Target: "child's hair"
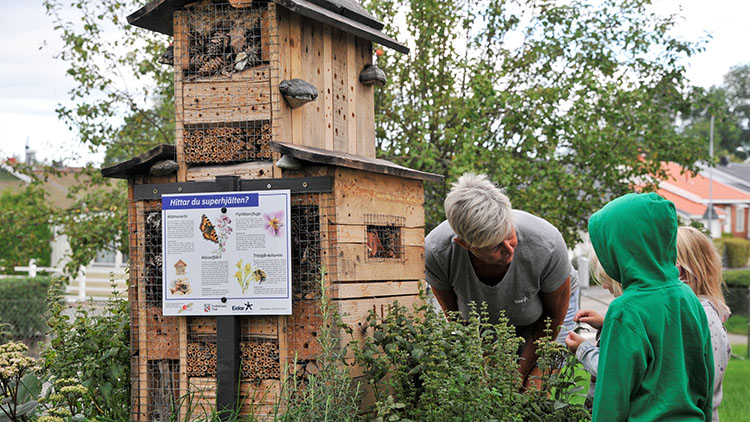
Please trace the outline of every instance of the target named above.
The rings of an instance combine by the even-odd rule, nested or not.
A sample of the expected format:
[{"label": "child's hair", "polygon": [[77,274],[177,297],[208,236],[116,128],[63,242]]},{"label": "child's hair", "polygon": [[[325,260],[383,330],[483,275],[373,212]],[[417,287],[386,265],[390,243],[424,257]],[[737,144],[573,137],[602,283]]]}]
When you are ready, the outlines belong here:
[{"label": "child's hair", "polygon": [[601,265],[595,252],[592,250],[590,257],[590,275],[595,282],[604,286],[610,286],[613,293],[616,296],[622,295],[623,292],[621,283],[615,280],[608,275]]},{"label": "child's hair", "polygon": [[678,228],[677,241],[677,264],[681,266],[685,273],[684,281],[694,291],[697,296],[703,296],[709,298],[720,313],[729,313],[722,292],[723,279],[721,258],[709,238],[698,230],[688,226],[682,226]]}]

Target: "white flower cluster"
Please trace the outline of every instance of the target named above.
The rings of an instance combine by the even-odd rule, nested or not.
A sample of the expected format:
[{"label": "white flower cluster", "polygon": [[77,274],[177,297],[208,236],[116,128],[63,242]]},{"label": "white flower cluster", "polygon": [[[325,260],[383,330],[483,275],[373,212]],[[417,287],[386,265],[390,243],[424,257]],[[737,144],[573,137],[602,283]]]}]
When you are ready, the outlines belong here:
[{"label": "white flower cluster", "polygon": [[35,370],[37,366],[37,361],[27,355],[28,347],[22,343],[13,342],[0,345],[0,376],[5,380],[10,380],[21,376],[29,369]]}]

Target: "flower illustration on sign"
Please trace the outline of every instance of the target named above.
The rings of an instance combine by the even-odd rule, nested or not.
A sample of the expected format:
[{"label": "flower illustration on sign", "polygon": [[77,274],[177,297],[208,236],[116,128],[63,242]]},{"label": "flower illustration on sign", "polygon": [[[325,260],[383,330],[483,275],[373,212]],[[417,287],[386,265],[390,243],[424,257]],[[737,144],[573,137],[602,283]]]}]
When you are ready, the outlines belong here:
[{"label": "flower illustration on sign", "polygon": [[223,254],[226,250],[226,244],[229,237],[232,232],[231,223],[231,219],[226,215],[222,214],[219,218],[216,225],[216,229],[218,232],[218,250],[219,254]]},{"label": "flower illustration on sign", "polygon": [[252,268],[249,262],[243,266],[243,260],[241,259],[235,263],[238,270],[235,274],[235,277],[241,289],[243,294],[245,294],[250,284],[252,273]]},{"label": "flower illustration on sign", "polygon": [[270,235],[275,236],[280,236],[282,232],[283,225],[282,221],[284,216],[284,211],[279,211],[274,213],[268,214],[264,214],[265,224],[264,228],[267,230]]}]

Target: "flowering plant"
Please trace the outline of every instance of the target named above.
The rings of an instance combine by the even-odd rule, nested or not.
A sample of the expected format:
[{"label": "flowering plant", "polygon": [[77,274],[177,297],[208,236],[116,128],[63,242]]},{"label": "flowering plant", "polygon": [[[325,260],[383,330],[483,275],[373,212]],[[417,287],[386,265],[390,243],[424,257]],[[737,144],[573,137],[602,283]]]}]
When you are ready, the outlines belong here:
[{"label": "flowering plant", "polygon": [[0,409],[5,416],[12,421],[26,421],[39,403],[35,399],[41,388],[39,380],[33,373],[39,369],[39,363],[27,355],[28,347],[22,343],[10,342],[0,346],[0,392],[2,396],[2,402]]},{"label": "flowering plant", "polygon": [[53,385],[48,390],[46,396],[40,399],[40,403],[47,408],[44,416],[40,417],[39,422],[43,421],[52,422],[60,422],[72,417],[75,420],[84,420],[85,418],[83,414],[84,400],[88,399],[88,389],[80,384],[76,379],[70,378],[61,378],[54,381]]}]

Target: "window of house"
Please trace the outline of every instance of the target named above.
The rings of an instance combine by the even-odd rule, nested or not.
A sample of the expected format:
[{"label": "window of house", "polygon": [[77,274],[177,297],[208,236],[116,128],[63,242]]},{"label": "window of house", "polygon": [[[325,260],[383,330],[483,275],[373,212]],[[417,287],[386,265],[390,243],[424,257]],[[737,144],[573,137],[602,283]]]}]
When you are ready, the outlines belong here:
[{"label": "window of house", "polygon": [[98,251],[94,259],[94,265],[103,266],[114,266],[116,261],[116,253],[114,250],[107,249]]},{"label": "window of house", "polygon": [[735,232],[744,232],[745,228],[745,208],[741,207],[737,207],[736,210]]}]

